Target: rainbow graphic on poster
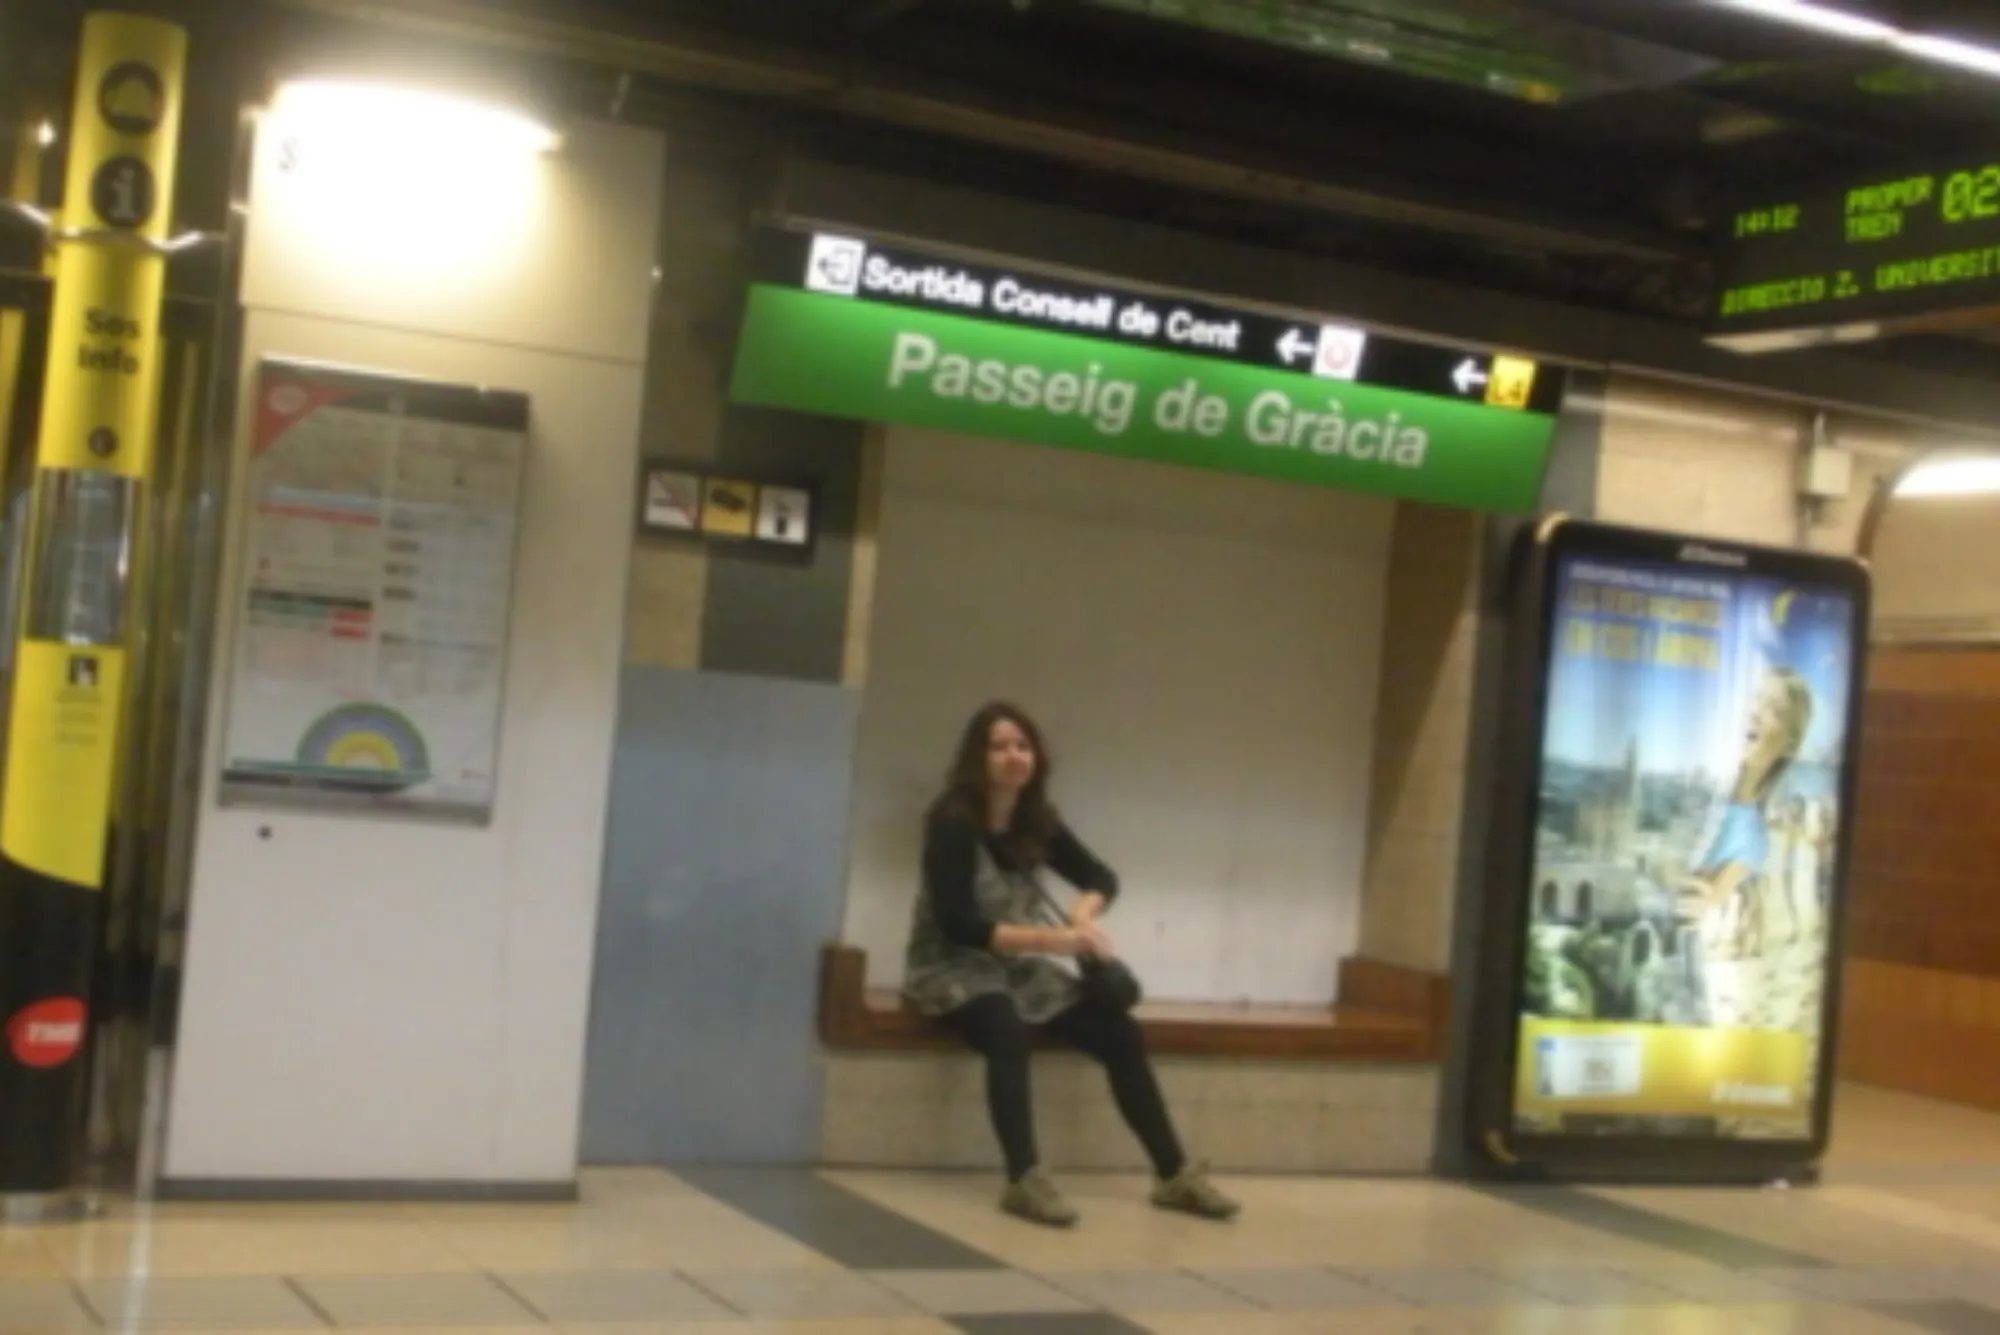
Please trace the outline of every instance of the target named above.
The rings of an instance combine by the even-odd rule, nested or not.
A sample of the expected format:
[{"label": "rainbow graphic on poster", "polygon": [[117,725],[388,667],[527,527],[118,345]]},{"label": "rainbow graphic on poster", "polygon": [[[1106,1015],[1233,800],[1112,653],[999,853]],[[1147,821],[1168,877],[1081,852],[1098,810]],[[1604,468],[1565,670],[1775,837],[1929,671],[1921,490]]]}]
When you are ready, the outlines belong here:
[{"label": "rainbow graphic on poster", "polygon": [[398,787],[424,782],[431,773],[431,762],[423,736],[409,719],[387,706],[365,703],[337,708],[317,720],[300,741],[297,763],[311,771],[353,773],[356,778],[372,787],[395,781]]}]

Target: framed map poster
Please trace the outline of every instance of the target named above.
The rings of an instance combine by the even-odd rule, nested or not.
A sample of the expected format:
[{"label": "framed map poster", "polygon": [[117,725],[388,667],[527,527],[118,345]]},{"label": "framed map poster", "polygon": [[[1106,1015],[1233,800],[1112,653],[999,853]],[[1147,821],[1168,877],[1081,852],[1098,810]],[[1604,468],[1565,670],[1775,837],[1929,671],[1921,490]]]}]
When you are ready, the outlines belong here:
[{"label": "framed map poster", "polygon": [[224,802],[390,810],[473,823],[489,821],[494,800],[530,402],[525,395],[268,358],[257,373],[242,560],[235,589],[236,631],[225,719]]}]

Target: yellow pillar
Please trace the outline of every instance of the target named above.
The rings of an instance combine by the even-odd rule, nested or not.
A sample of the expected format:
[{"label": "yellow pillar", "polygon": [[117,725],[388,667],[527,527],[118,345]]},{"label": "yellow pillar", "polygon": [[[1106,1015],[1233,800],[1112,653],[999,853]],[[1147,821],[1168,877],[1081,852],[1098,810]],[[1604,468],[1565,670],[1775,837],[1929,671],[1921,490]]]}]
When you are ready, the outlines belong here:
[{"label": "yellow pillar", "polygon": [[[21,388],[20,379],[25,348],[26,318],[20,310],[0,310],[0,475],[4,475],[4,454],[13,444],[9,437]],[[4,198],[31,206],[40,205],[39,186],[43,162],[48,150],[40,124],[25,124],[18,134],[10,177]]]},{"label": "yellow pillar", "polygon": [[157,431],[166,258],[156,247],[169,233],[187,50],[186,33],[174,24],[127,14],[95,13],[84,20],[62,211],[55,236],[53,303],[26,562],[0,805],[0,908],[28,926],[0,943],[0,1019],[8,1039],[0,1054],[0,1197],[54,1195],[73,1186],[76,1107],[111,804],[125,710],[132,574]]}]

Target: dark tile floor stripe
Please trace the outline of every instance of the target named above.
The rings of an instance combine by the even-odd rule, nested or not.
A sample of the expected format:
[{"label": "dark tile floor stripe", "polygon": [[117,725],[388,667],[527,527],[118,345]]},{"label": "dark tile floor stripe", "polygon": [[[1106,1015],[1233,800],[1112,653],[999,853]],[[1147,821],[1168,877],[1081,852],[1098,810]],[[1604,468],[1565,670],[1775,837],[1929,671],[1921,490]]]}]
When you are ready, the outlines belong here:
[{"label": "dark tile floor stripe", "polygon": [[892,1271],[1006,1269],[1002,1262],[805,1170],[689,1168],[675,1171],[687,1183],[761,1223],[787,1235],[852,1270]]},{"label": "dark tile floor stripe", "polygon": [[1559,1220],[1686,1255],[1732,1269],[1777,1269],[1822,1268],[1830,1264],[1822,1258],[1742,1237],[1698,1223],[1660,1214],[1582,1190],[1564,1187],[1480,1187],[1480,1193]]},{"label": "dark tile floor stripe", "polygon": [[1886,1302],[1864,1304],[1865,1309],[1936,1335],[2000,1335],[2000,1312],[1972,1303],[1952,1301]]},{"label": "dark tile floor stripe", "polygon": [[1147,1335],[1146,1328],[1121,1317],[1107,1313],[1081,1313],[1077,1314],[1012,1315],[953,1318],[953,1323],[968,1335]]},{"label": "dark tile floor stripe", "polygon": [[[295,1278],[287,1277],[283,1281],[284,1286],[319,1319],[329,1330],[337,1325],[333,1315],[317,1302]],[[79,1298],[83,1297],[79,1289]],[[104,1323],[109,1327],[110,1323]]]}]

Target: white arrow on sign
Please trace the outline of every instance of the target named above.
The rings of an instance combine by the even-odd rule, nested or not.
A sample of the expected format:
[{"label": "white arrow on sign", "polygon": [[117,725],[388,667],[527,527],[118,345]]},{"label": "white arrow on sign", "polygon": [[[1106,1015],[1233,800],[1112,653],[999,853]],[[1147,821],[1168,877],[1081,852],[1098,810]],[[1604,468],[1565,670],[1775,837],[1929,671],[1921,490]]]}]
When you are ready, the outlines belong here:
[{"label": "white arrow on sign", "polygon": [[1296,328],[1289,328],[1277,343],[1277,351],[1282,360],[1288,365],[1292,365],[1302,359],[1309,359],[1317,353],[1317,341],[1303,334]]},{"label": "white arrow on sign", "polygon": [[1467,394],[1476,388],[1485,386],[1489,381],[1489,377],[1476,359],[1466,358],[1455,370],[1452,377],[1454,385],[1461,394]]}]

